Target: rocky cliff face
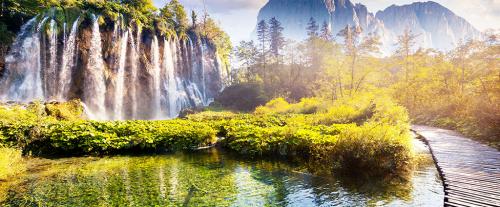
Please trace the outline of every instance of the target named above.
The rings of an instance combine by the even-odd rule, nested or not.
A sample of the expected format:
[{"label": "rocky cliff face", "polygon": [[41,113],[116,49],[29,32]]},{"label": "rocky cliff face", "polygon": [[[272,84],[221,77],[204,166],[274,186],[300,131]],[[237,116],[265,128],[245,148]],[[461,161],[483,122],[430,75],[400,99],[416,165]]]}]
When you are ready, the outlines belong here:
[{"label": "rocky cliff face", "polygon": [[312,16],[320,24],[327,21],[335,35],[347,25],[356,26],[362,28],[364,34],[374,33],[380,36],[383,44],[382,49],[385,54],[392,52],[397,36],[401,35],[406,28],[411,29],[412,32],[419,35],[418,46],[428,48],[433,48],[441,50],[448,50],[456,46],[460,40],[472,38],[478,38],[480,34],[471,24],[448,9],[439,4],[434,2],[414,3],[409,5],[397,6],[394,5],[376,14],[370,13],[365,5],[359,4],[354,4],[349,0],[270,0],[259,12],[258,21],[267,20],[274,17],[281,21],[285,30],[284,34],[288,38],[298,40],[302,40],[306,38],[306,34],[305,30],[308,21]]},{"label": "rocky cliff face", "polygon": [[200,38],[191,31],[186,38],[159,35],[154,29],[142,29],[133,23],[125,24],[121,18],[117,21],[107,20],[101,25],[96,14],[82,14],[78,19],[60,23],[53,15],[37,16],[23,26],[6,58],[6,69],[2,72],[0,80],[0,101],[30,102],[36,100],[45,101],[65,101],[73,99],[81,99],[84,104],[88,117],[92,119],[107,120],[142,119],[163,119],[177,116],[183,108],[207,106],[223,87],[224,76],[216,50],[209,40]]},{"label": "rocky cliff face", "polygon": [[445,50],[453,49],[459,41],[472,38],[479,38],[480,34],[475,28],[464,19],[456,15],[450,10],[435,2],[430,1],[428,2],[419,2],[408,5],[398,6],[393,5],[382,11],[377,12],[376,18],[381,20],[391,33],[390,35],[396,36],[400,34],[407,28],[419,35],[420,46]]}]

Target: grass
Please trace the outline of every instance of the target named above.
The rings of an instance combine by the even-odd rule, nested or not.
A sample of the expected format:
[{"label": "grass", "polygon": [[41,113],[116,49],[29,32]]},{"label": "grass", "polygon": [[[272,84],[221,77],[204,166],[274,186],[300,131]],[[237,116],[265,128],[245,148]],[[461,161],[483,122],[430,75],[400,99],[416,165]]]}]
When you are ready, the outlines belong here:
[{"label": "grass", "polygon": [[24,171],[25,167],[23,159],[21,150],[10,148],[8,148],[0,147],[0,182],[5,181],[14,176]]}]

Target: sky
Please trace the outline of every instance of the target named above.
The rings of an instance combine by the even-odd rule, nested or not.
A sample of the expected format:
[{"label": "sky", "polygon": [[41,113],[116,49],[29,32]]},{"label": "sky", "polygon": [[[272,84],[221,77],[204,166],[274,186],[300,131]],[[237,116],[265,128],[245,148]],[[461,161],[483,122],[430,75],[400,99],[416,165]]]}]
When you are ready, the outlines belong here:
[{"label": "sky", "polygon": [[[257,20],[257,16],[259,9],[269,0],[179,0],[188,10],[203,11],[203,1],[205,1],[208,13],[214,18],[231,37],[234,44],[242,40],[249,39],[252,32],[255,27]],[[464,18],[479,30],[484,30],[489,28],[500,29],[500,0],[433,0],[446,7],[458,15]],[[354,3],[361,3],[366,5],[371,12],[382,10],[393,4],[399,5],[408,4],[417,0],[350,0]],[[156,6],[161,7],[170,0],[154,0]]]}]

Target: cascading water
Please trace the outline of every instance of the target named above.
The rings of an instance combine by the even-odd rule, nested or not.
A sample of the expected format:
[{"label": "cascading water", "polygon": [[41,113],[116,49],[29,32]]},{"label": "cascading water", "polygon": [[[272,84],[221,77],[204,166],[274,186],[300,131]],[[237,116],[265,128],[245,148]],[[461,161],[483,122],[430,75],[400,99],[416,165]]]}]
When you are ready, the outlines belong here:
[{"label": "cascading water", "polygon": [[57,25],[55,19],[50,19],[48,34],[49,38],[49,50],[48,65],[49,66],[45,67],[44,76],[43,75],[45,85],[44,86],[46,96],[50,99],[54,99],[56,95],[57,83],[57,51],[58,47],[57,42]]},{"label": "cascading water", "polygon": [[92,33],[89,58],[88,64],[85,76],[84,100],[89,109],[97,116],[93,117],[89,117],[92,119],[103,120],[107,119],[105,103],[106,87],[105,82],[104,63],[102,55],[101,34],[99,28],[98,18],[94,16],[94,20],[92,28]]},{"label": "cascading water", "polygon": [[[139,49],[138,45],[136,45],[132,32],[130,32],[130,36],[131,48],[130,70],[129,95],[131,99],[131,116],[136,118],[137,114],[136,112],[137,108],[137,89],[136,85],[137,81],[138,65],[139,56],[138,58]],[[140,35],[138,31],[138,36]]]},{"label": "cascading water", "polygon": [[76,55],[76,37],[78,30],[79,17],[72,25],[69,37],[64,39],[64,52],[63,50],[61,69],[59,75],[59,85],[58,100],[66,100],[67,95],[71,86],[71,78],[73,69],[75,65],[77,53]]},{"label": "cascading water", "polygon": [[164,90],[166,93],[165,101],[168,107],[168,117],[172,118],[178,116],[178,112],[181,110],[177,102],[178,95],[177,92],[177,83],[175,75],[174,56],[173,58],[172,49],[173,47],[172,42],[165,39],[164,43],[163,66],[165,73],[163,85]]},{"label": "cascading water", "polygon": [[[194,36],[180,39],[159,35],[149,29],[142,30],[136,26],[127,26],[124,19],[120,18],[114,27],[101,27],[95,14],[90,20],[86,14],[71,22],[57,22],[54,12],[36,17],[23,25],[6,58],[6,68],[1,72],[0,95],[2,101],[30,102],[35,100],[46,101],[65,101],[75,98],[81,99],[88,118],[100,120],[149,119],[164,119],[177,117],[184,108],[207,106],[222,87],[222,79],[215,49],[207,45],[208,42]],[[161,36],[163,43],[158,40]]]},{"label": "cascading water", "polygon": [[125,90],[125,71],[127,47],[129,32],[125,31],[124,35],[121,37],[119,61],[115,86],[115,93],[114,104],[115,102],[114,108],[114,112],[113,116],[115,120],[121,120],[124,118],[123,115],[123,106]]},{"label": "cascading water", "polygon": [[[40,39],[41,35],[39,30],[45,22],[46,18],[37,25],[37,16],[29,21],[21,28],[20,32],[11,48],[9,53],[6,58],[6,69],[2,82],[2,97],[3,101],[9,101],[11,100],[23,102],[28,102],[36,100],[44,100],[41,75]],[[19,76],[22,78],[14,78]]]},{"label": "cascading water", "polygon": [[151,52],[151,56],[152,62],[151,61],[152,69],[153,82],[151,91],[153,92],[152,106],[153,112],[153,118],[158,119],[162,117],[164,117],[162,113],[161,100],[161,75],[160,54],[159,45],[158,40],[156,36],[154,36],[152,41]]},{"label": "cascading water", "polygon": [[205,43],[204,45],[203,40],[199,45],[200,48],[199,48],[201,55],[200,73],[201,79],[202,88],[201,91],[203,91],[203,103],[205,106],[209,104],[207,98],[206,90],[205,69],[204,71],[205,65],[205,47],[204,49]]}]

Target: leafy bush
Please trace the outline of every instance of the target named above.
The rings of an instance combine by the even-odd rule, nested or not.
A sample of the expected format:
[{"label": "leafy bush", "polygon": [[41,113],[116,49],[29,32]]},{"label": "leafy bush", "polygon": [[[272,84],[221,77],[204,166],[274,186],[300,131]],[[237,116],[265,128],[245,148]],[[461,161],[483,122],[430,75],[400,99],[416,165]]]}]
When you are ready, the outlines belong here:
[{"label": "leafy bush", "polygon": [[[26,152],[31,152],[37,154],[87,154],[94,153],[98,154],[134,150],[188,150],[214,143],[215,141],[216,130],[204,123],[185,120],[155,121],[100,122],[78,119],[71,111],[81,112],[76,102],[61,104],[47,104],[46,108],[38,103],[26,106],[6,106],[0,107],[0,144],[7,146],[13,146],[21,148]],[[71,119],[64,119],[60,117],[68,117]],[[48,114],[55,115],[56,117],[48,116]]]},{"label": "leafy bush", "polygon": [[205,112],[188,116],[188,120],[199,122],[206,122],[219,131],[219,135],[227,138],[222,142],[226,147],[237,152],[251,156],[270,156],[274,155],[291,156],[299,155],[314,162],[319,162],[340,170],[345,170],[367,174],[382,175],[404,171],[409,166],[413,158],[412,148],[410,144],[409,121],[406,110],[383,97],[366,96],[347,98],[331,103],[327,103],[319,99],[303,99],[300,103],[290,104],[282,98],[274,99],[264,106],[257,108],[254,114],[238,114],[223,112]]},{"label": "leafy bush", "polygon": [[361,126],[350,126],[340,132],[333,155],[335,167],[349,172],[353,172],[365,170],[371,174],[379,175],[404,170],[408,167],[413,156],[413,152],[408,129],[404,130],[399,129],[391,125],[376,123],[371,122]]},{"label": "leafy bush", "polygon": [[135,150],[190,150],[202,146],[214,143],[216,131],[207,125],[202,123],[191,122],[183,120],[163,121],[138,121],[116,122],[105,122],[85,121],[64,121],[44,126],[40,135],[40,139],[30,144],[30,148],[42,150],[55,150],[64,153],[81,153],[85,154],[92,153],[107,153],[120,151]]}]

